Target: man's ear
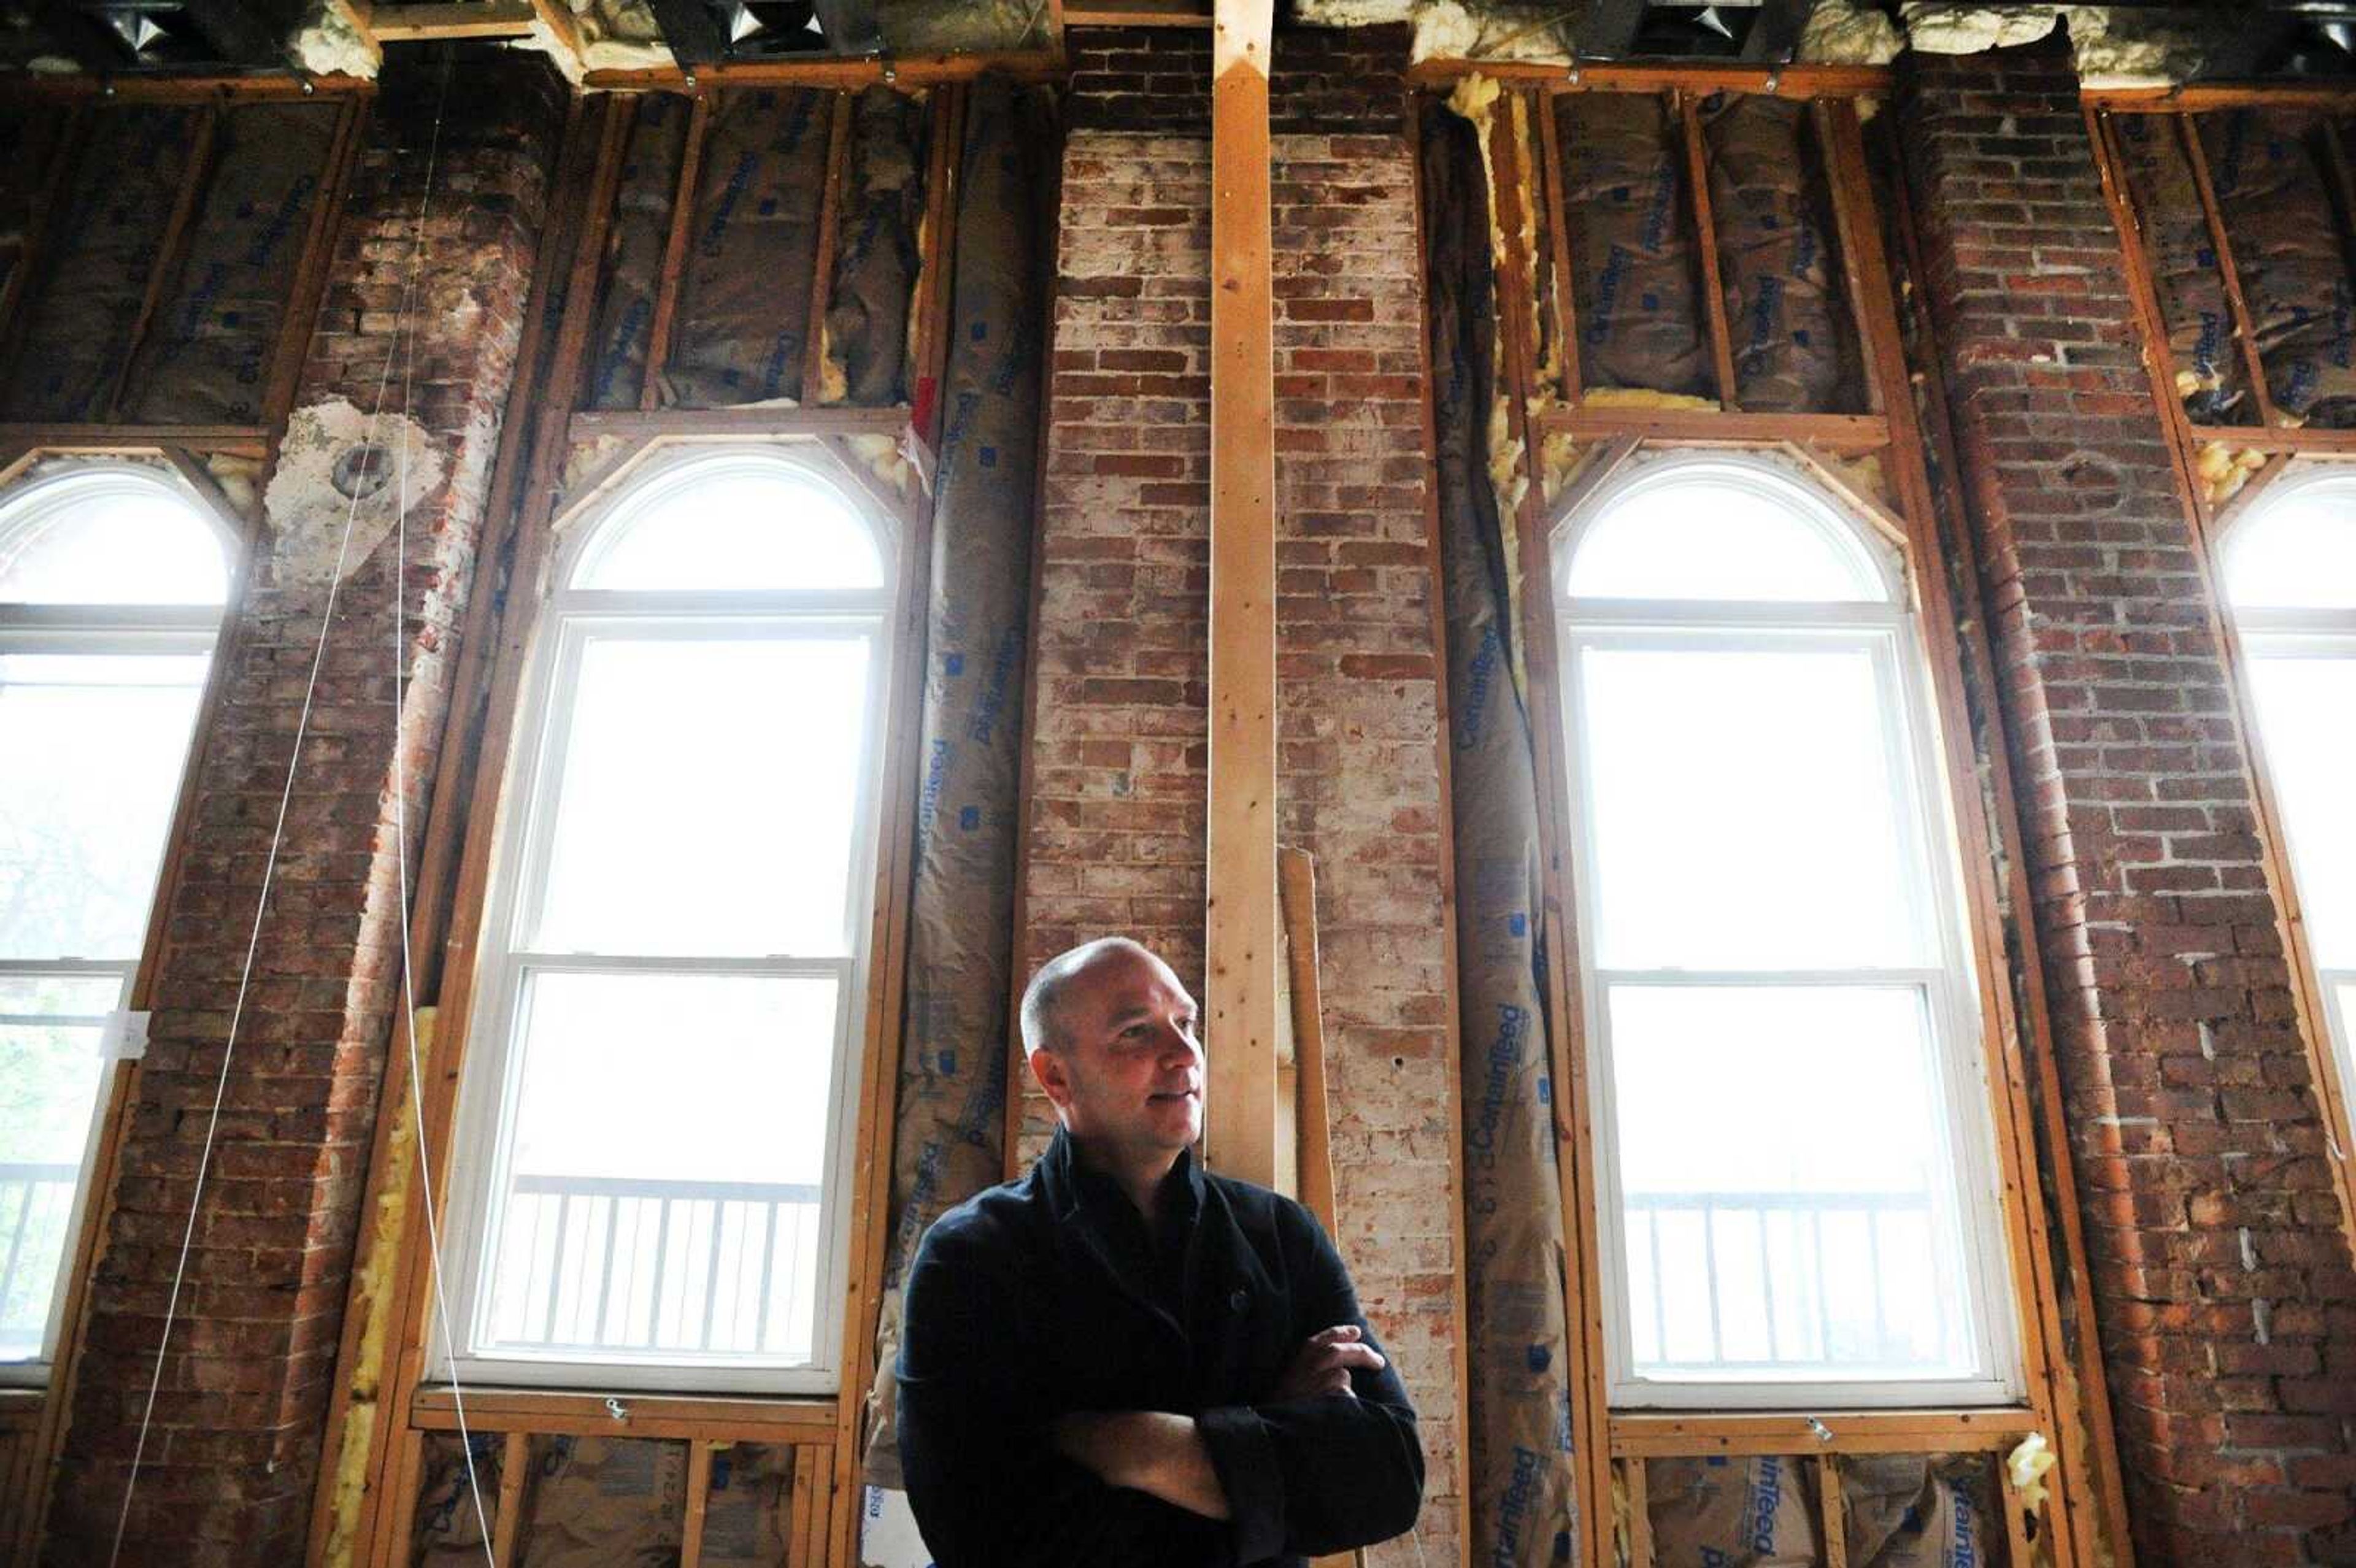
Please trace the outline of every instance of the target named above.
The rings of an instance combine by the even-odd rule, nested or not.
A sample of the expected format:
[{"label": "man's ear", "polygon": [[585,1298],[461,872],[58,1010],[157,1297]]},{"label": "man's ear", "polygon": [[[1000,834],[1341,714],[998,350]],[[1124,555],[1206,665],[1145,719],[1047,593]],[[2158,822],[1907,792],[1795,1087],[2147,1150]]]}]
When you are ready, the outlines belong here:
[{"label": "man's ear", "polygon": [[1030,1051],[1026,1060],[1033,1078],[1055,1107],[1060,1110],[1068,1108],[1073,1094],[1067,1067],[1055,1051],[1043,1048]]}]

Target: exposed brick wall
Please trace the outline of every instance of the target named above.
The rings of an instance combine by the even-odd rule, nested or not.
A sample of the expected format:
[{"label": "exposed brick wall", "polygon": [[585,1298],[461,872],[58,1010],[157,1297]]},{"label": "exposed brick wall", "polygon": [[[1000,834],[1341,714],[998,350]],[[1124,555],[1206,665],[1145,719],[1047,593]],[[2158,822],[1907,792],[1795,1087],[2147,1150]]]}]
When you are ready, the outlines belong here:
[{"label": "exposed brick wall", "polygon": [[[1452,1296],[1446,971],[1430,566],[1425,530],[1419,289],[1411,164],[1398,135],[1282,136],[1275,148],[1281,833],[1316,856],[1341,1239],[1371,1318],[1397,1353],[1422,1414],[1431,1472],[1419,1536],[1430,1561],[1451,1561],[1457,1549]],[[1192,137],[1076,131],[1066,148],[1042,577],[1026,938],[1030,964],[1089,935],[1126,930],[1162,950],[1199,989],[1203,933],[1208,491],[1208,145]],[[1383,1560],[1418,1561],[1407,1544]]]},{"label": "exposed brick wall", "polygon": [[[1066,117],[1072,128],[1208,135],[1210,116],[1211,48],[1208,30],[1162,27],[1083,27],[1067,36],[1072,74]],[[1408,60],[1412,29],[1403,25],[1352,28],[1282,27],[1275,34],[1270,86],[1271,126],[1276,133],[1364,132],[1382,134],[1399,131],[1403,115],[1402,73]]]},{"label": "exposed brick wall", "polygon": [[[500,416],[513,367],[562,107],[544,65],[519,55],[462,55],[449,75],[416,344],[414,412],[448,478],[411,507],[406,562],[377,534],[342,584],[274,883],[122,1562],[192,1567],[300,1562],[397,982],[400,937],[391,792],[406,790],[412,838],[423,823]],[[46,1551],[53,1563],[107,1562],[223,1054],[253,911],[327,593],[314,529],[323,517],[340,533],[341,507],[333,496],[273,510],[232,641],[224,704],[199,758],[196,810],[155,992],[151,1050],[137,1075],[112,1213],[104,1230]],[[397,60],[384,78],[296,403],[299,411],[339,397],[369,410],[395,325],[442,80],[439,54]],[[407,752],[391,747],[391,600],[398,563],[407,604]]]},{"label": "exposed brick wall", "polygon": [[2185,513],[2142,363],[2118,238],[2105,206],[2065,52],[2048,46],[1957,59],[1910,56],[1900,106],[1926,251],[1925,283],[1950,389],[2011,739],[2104,1346],[2137,1550],[2145,1563],[2303,1563],[2355,1560],[2356,1293],[2255,821],[2249,769],[2195,536]]}]

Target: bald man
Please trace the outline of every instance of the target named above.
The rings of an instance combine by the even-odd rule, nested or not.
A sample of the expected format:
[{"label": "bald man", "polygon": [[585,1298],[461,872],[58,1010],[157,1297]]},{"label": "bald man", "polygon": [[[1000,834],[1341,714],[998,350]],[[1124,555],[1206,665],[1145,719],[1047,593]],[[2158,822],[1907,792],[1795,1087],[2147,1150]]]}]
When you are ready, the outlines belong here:
[{"label": "bald man", "polygon": [[1298,1203],[1250,1183],[1202,1172],[1194,1151],[1204,1124],[1205,1061],[1194,1003],[1168,965],[1134,941],[1111,937],[1068,951],[1043,966],[1024,995],[1020,1019],[1030,1068],[1061,1123],[1051,1147],[1023,1179],[992,1189],[943,1215],[923,1237],[905,1289],[905,1333],[897,1369],[899,1440],[908,1493],[926,1545],[941,1568],[1222,1568],[1294,1563],[1404,1533],[1419,1513],[1424,1468],[1413,1407],[1364,1320],[1344,1264],[1313,1217]]}]

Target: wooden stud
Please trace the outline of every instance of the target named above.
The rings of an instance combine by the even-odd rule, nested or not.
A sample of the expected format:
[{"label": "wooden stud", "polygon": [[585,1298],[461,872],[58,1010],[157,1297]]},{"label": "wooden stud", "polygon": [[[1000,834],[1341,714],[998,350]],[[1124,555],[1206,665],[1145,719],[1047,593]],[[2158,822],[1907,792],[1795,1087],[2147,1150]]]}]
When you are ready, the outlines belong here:
[{"label": "wooden stud", "polygon": [[2235,83],[2201,83],[2145,88],[2082,88],[2081,100],[2089,109],[2100,111],[2191,112],[2249,106],[2319,109],[2340,113],[2356,112],[2356,87],[2345,80],[2288,80]]},{"label": "wooden stud", "polygon": [[1274,424],[1271,272],[1271,185],[1268,74],[1272,23],[1270,0],[1216,0],[1213,44],[1209,744],[1205,972],[1209,1071],[1207,1160],[1223,1174],[1274,1184],[1278,929],[1276,845],[1277,798]]},{"label": "wooden stud", "polygon": [[[827,1443],[836,1419],[839,1399],[723,1395],[628,1395],[621,1415],[614,1414],[602,1395],[559,1391],[498,1388],[475,1390],[466,1396],[466,1425],[474,1433],[525,1432],[537,1435],[610,1436],[671,1441],[698,1436],[755,1442]],[[455,1432],[459,1426],[456,1403],[445,1385],[419,1390],[410,1404],[410,1425],[419,1431]]]},{"label": "wooden stud", "polygon": [[366,1561],[385,1568],[397,1564],[404,1568],[414,1561],[413,1541],[417,1509],[417,1495],[423,1470],[423,1435],[413,1431],[394,1434],[391,1445],[394,1450],[392,1505],[384,1511],[390,1516],[390,1536],[383,1552]]},{"label": "wooden stud", "polygon": [[1865,294],[1861,272],[1856,261],[1863,229],[1876,219],[1869,186],[1856,183],[1865,174],[1861,168],[1850,178],[1837,172],[1846,166],[1834,149],[1837,133],[1833,105],[1820,101],[1812,106],[1812,121],[1835,219],[1840,269],[1855,340],[1859,347],[1868,412],[1886,417],[1895,394],[1884,382],[1885,370],[1880,357],[1872,351],[1874,313]]},{"label": "wooden stud", "polygon": [[[794,86],[852,89],[886,81],[905,87],[969,81],[986,74],[1021,81],[1059,80],[1067,71],[1066,62],[1056,53],[1044,50],[990,54],[926,54],[894,56],[888,63],[877,59],[735,61],[699,66],[692,74],[704,88],[741,86]],[[592,71],[584,76],[584,88],[593,91],[683,91],[689,73],[678,67]]]},{"label": "wooden stud", "polygon": [[1829,1412],[1818,1416],[1787,1413],[1663,1414],[1618,1412],[1612,1419],[1609,1447],[1613,1457],[1676,1457],[1809,1454],[1992,1452],[2008,1450],[2032,1432],[2045,1430],[2036,1411],[2008,1409]]},{"label": "wooden stud", "polygon": [[1730,412],[1740,408],[1738,379],[1733,359],[1708,182],[1707,150],[1695,98],[1682,90],[1672,95],[1686,146],[1689,191],[1688,214],[1694,225],[1702,265],[1704,305],[1712,352],[1713,375],[1719,404]]},{"label": "wooden stud", "polygon": [[2033,1568],[2038,1560],[2027,1531],[2028,1511],[2024,1500],[2011,1484],[2009,1469],[2000,1456],[1990,1461],[1996,1467],[1997,1493],[2004,1501],[2003,1510],[2007,1526],[2008,1568]]},{"label": "wooden stud", "polygon": [[1818,1484],[1818,1520],[1822,1533],[1824,1568],[1849,1568],[1847,1532],[1847,1514],[1839,1456],[1826,1454],[1813,1460]]},{"label": "wooden stud", "polygon": [[458,0],[455,3],[421,3],[375,5],[370,17],[370,36],[379,45],[389,42],[518,37],[530,35],[537,13],[530,0]]},{"label": "wooden stud", "polygon": [[[1445,661],[1447,640],[1440,517],[1437,480],[1428,466],[1424,495],[1427,592],[1431,645],[1443,660],[1435,687],[1434,749],[1439,792],[1439,874],[1443,998],[1442,1051],[1445,1087],[1440,1110],[1447,1127],[1449,1157],[1447,1177],[1451,1279],[1450,1318],[1454,1398],[1452,1412],[1460,1441],[1451,1445],[1451,1468],[1458,1499],[1470,1498],[1471,1371],[1466,1282],[1469,1278],[1464,1182],[1461,1016],[1452,1000],[1458,994],[1459,955],[1456,908],[1451,704]],[[1423,117],[1428,111],[1421,94],[1410,98],[1408,126],[1418,257],[1430,255],[1422,176]],[[1417,336],[1424,389],[1420,411],[1422,452],[1437,453],[1436,384],[1428,320]],[[1469,1544],[1462,1560],[1470,1565]],[[1425,284],[1419,278],[1419,299]]]},{"label": "wooden stud", "polygon": [[842,407],[819,409],[781,407],[605,411],[584,411],[568,416],[569,443],[581,444],[602,438],[620,437],[640,444],[659,439],[726,438],[733,436],[781,434],[811,435],[905,434],[909,416],[904,410]]},{"label": "wooden stud", "polygon": [[[1631,1458],[1615,1467],[1607,1466],[1607,1475],[1616,1468],[1625,1490],[1628,1509],[1627,1523],[1628,1568],[1655,1568],[1656,1558],[1650,1519],[1648,1484],[1648,1466],[1643,1458]],[[1610,1563],[1608,1556],[1598,1561]]]},{"label": "wooden stud", "polygon": [[802,1568],[826,1562],[824,1555],[810,1551],[813,1538],[821,1528],[825,1511],[819,1505],[813,1481],[824,1450],[798,1445],[793,1448],[787,1562],[793,1568]]},{"label": "wooden stud", "polygon": [[1547,411],[1537,417],[1541,429],[1569,433],[1583,444],[1626,435],[1686,445],[1717,443],[1794,443],[1850,457],[1878,451],[1889,444],[1889,419],[1871,415],[1719,412],[1706,408],[1687,409],[1601,406],[1591,402],[1578,409]]},{"label": "wooden stud", "polygon": [[1287,934],[1297,1087],[1298,1196],[1331,1234],[1338,1233],[1338,1215],[1331,1147],[1313,857],[1302,850],[1285,847],[1279,851],[1281,908]]},{"label": "wooden stud", "polygon": [[505,1437],[491,1545],[493,1563],[512,1563],[520,1523],[525,1484],[530,1469],[530,1435],[522,1431],[512,1431]]},{"label": "wooden stud", "polygon": [[2240,283],[2228,231],[2219,205],[2197,126],[2189,113],[2173,116],[2203,210],[2245,368],[2264,426],[2272,430],[2284,422],[2274,402],[2255,333]]},{"label": "wooden stud", "polygon": [[[955,242],[965,120],[968,101],[967,89],[960,85],[937,89],[931,121],[925,214],[922,229],[930,254],[923,258],[917,283],[918,301],[908,378],[916,434],[926,450],[938,453],[945,411],[945,377],[949,315],[953,303]],[[1043,431],[1047,421],[1044,407],[1040,417]],[[1060,269],[1048,267],[1051,277]],[[1044,483],[1044,453],[1040,466]]]},{"label": "wooden stud", "polygon": [[800,386],[800,403],[807,408],[825,403],[826,323],[834,269],[840,204],[851,132],[852,94],[847,91],[835,93],[830,120],[828,149],[819,207]]},{"label": "wooden stud", "polygon": [[686,1488],[686,1499],[679,1568],[700,1568],[710,1496],[714,1444],[709,1439],[690,1440]]},{"label": "wooden stud", "polygon": [[1556,334],[1561,347],[1562,385],[1559,390],[1564,407],[1578,408],[1584,392],[1579,347],[1578,317],[1573,271],[1573,251],[1569,236],[1570,216],[1564,191],[1559,131],[1553,93],[1538,95],[1532,107],[1538,124],[1539,147],[1544,165],[1542,194],[1552,243]]},{"label": "wooden stud", "polygon": [[134,367],[165,293],[180,268],[187,243],[188,227],[211,171],[209,165],[224,112],[220,106],[198,112],[198,126],[176,197],[149,270],[140,305],[102,406],[106,421],[122,422],[122,408]]},{"label": "wooden stud", "polygon": [[1655,94],[1679,90],[1705,94],[1719,91],[1795,99],[1887,93],[1895,79],[1889,67],[1790,64],[1779,66],[1724,63],[1612,64],[1581,61],[1578,65],[1433,58],[1409,65],[1403,77],[1409,87],[1446,87],[1474,72],[1502,82],[1527,82],[1550,91],[1618,91]]},{"label": "wooden stud", "polygon": [[673,197],[641,384],[639,406],[642,411],[654,411],[660,407],[662,382],[671,347],[688,234],[691,222],[705,143],[708,138],[712,98],[699,91],[693,98],[686,140]]}]

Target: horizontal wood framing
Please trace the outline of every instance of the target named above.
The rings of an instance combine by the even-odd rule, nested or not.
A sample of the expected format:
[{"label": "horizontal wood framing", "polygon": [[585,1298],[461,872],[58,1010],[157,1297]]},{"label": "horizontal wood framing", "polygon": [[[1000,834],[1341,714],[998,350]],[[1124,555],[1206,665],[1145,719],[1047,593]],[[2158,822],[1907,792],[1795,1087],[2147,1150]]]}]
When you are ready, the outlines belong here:
[{"label": "horizontal wood framing", "polygon": [[1679,91],[1699,93],[1724,91],[1807,100],[1884,93],[1894,80],[1889,67],[1856,65],[1786,65],[1779,67],[1729,64],[1695,65],[1557,63],[1430,59],[1412,64],[1404,75],[1410,87],[1445,86],[1475,73],[1511,85],[1535,85],[1564,90],[1656,93]]},{"label": "horizontal wood framing", "polygon": [[[465,1392],[465,1422],[470,1431],[760,1442],[793,1441],[830,1446],[839,1412],[839,1400],[768,1400],[754,1398],[598,1394],[528,1390],[475,1388]],[[420,1431],[456,1431],[459,1425],[456,1400],[446,1388],[420,1389],[412,1405],[411,1425]]]},{"label": "horizontal wood framing", "polygon": [[[1553,879],[1546,906],[1552,1012],[1571,1038],[1581,1029],[1569,889],[1559,880],[1571,834],[1560,784],[1570,763],[1558,720],[1549,528],[1571,496],[1547,494],[1555,483],[1583,488],[1640,445],[1784,447],[1794,458],[1879,456],[1887,495],[1860,496],[1846,478],[1822,469],[1826,488],[1884,517],[1905,548],[1934,687],[1937,744],[1954,815],[2001,1188],[2002,1227],[2026,1387],[2019,1408],[1819,1414],[1829,1442],[1804,1413],[1653,1413],[1609,1409],[1601,1356],[1602,1285],[1595,1235],[1593,1113],[1581,1041],[1558,1040],[1558,1150],[1571,1263],[1569,1311],[1574,1339],[1573,1438],[1589,1562],[1614,1560],[1613,1488],[1641,1467],[1615,1466],[1615,1456],[1744,1453],[1943,1452],[2012,1446],[2029,1432],[2043,1432],[2063,1458],[2051,1531],[2057,1568],[2098,1563],[2094,1513],[2123,1518],[2112,1468],[2079,1475],[2077,1456],[2100,1452],[2105,1433],[2069,1441],[2083,1407],[2067,1393],[2058,1291],[2080,1286],[2087,1264],[2074,1226],[2054,1238],[2040,1195],[2037,1125],[2059,1125],[2050,1029],[2041,1010],[2015,1010],[1996,869],[2021,865],[2018,822],[2002,796],[1994,814],[1982,809],[1963,673],[1967,656],[1985,684],[1986,649],[1964,647],[1946,570],[1917,413],[1902,340],[1853,96],[1886,84],[1882,71],[1613,70],[1513,72],[1484,131],[1492,172],[1505,398],[1525,453],[1540,450],[1547,433],[1573,435],[1583,454],[1602,450],[1578,479],[1538,474],[1523,489],[1518,527],[1530,708],[1537,726],[1542,838]],[[1713,88],[1814,98],[1840,244],[1867,391],[1880,411],[1865,414],[1761,414],[1602,400],[1549,408],[1537,379],[1536,261],[1529,236],[1552,244],[1560,335],[1577,340],[1559,180],[1526,175],[1530,139],[1544,144],[1549,97],[1568,90],[1661,91]],[[2107,1424],[2100,1359],[2088,1352],[2074,1364],[2080,1399]],[[2051,1176],[2066,1195],[2072,1180],[2064,1149]],[[2002,735],[1982,735],[2000,772]],[[1536,224],[1524,220],[1529,201],[1549,204]],[[2057,1253],[2075,1277],[2056,1280]]]}]

